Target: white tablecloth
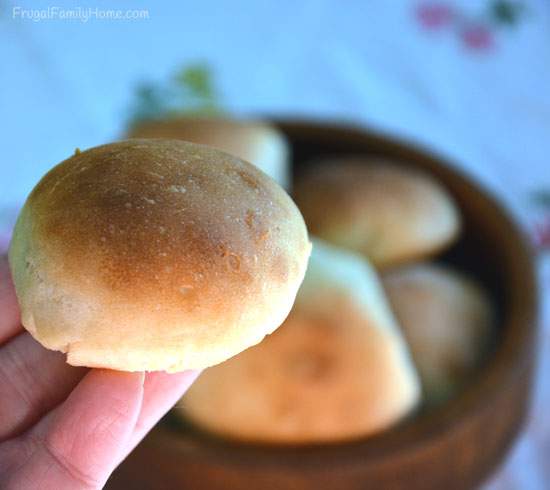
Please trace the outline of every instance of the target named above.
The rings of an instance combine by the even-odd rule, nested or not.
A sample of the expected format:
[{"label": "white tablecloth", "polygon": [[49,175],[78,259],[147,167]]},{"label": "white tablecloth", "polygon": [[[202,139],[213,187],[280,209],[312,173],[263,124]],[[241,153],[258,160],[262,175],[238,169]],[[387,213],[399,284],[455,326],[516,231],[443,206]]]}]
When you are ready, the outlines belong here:
[{"label": "white tablecloth", "polygon": [[[148,10],[147,20],[104,20],[92,17],[87,21],[51,19],[31,20],[20,11],[31,6],[3,1],[0,5],[0,54],[4,63],[0,76],[1,144],[0,181],[0,247],[5,245],[14,210],[41,176],[50,166],[71,154],[76,146],[84,148],[110,140],[119,135],[127,118],[135,84],[144,79],[162,83],[178,66],[197,61],[208,62],[224,108],[237,114],[276,114],[341,119],[361,122],[432,147],[467,169],[502,198],[529,231],[538,229],[534,236],[541,248],[540,272],[545,306],[542,321],[544,329],[535,398],[530,422],[497,475],[487,487],[535,490],[550,488],[550,318],[548,303],[550,287],[550,265],[547,258],[550,239],[550,209],[533,204],[534,192],[550,191],[550,5],[546,0],[520,2],[526,7],[521,12],[507,8],[509,2],[481,1],[429,1],[380,0],[343,2],[334,0],[216,2],[212,1],[168,3],[137,1],[131,8]],[[52,7],[51,3],[35,0],[32,9]],[[60,0],[54,4],[61,9],[75,6]],[[106,10],[104,1],[85,6]]]}]

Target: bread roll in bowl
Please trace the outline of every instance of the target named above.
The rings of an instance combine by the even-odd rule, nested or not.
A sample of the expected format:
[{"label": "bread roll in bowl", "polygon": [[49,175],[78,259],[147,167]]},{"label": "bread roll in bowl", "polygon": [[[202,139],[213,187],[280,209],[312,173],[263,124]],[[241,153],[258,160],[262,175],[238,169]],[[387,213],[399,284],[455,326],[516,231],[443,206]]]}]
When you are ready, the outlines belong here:
[{"label": "bread roll in bowl", "polygon": [[384,160],[365,157],[342,157],[316,161],[295,185],[294,196],[297,204],[303,214],[310,232],[332,243],[365,254],[376,267],[388,267],[429,256],[449,245],[458,235],[460,228],[460,217],[457,207],[448,192],[430,176],[416,169],[401,166]]},{"label": "bread roll in bowl", "polygon": [[283,134],[270,124],[260,121],[231,119],[214,117],[176,117],[171,118],[152,120],[142,120],[129,129],[128,138],[159,138],[178,139],[206,145],[225,151],[253,164],[275,180],[284,188],[288,189],[290,184],[289,147]]},{"label": "bread roll in bowl", "polygon": [[419,371],[428,402],[439,402],[451,396],[468,378],[480,364],[490,348],[494,335],[494,312],[488,297],[478,284],[463,274],[444,266],[429,264],[418,264],[396,269],[383,275],[383,280],[391,305],[403,330]]},{"label": "bread roll in bowl", "polygon": [[181,141],[137,139],[100,146],[75,155],[53,168],[32,191],[18,218],[10,248],[9,258],[24,325],[43,346],[66,353],[69,364],[130,371],[153,370],[177,371],[214,365],[254,344],[281,324],[291,307],[304,274],[311,247],[301,215],[288,195],[259,169],[235,157],[207,147]]},{"label": "bread roll in bowl", "polygon": [[206,370],[173,410],[209,431],[229,438],[276,443],[305,443],[340,440],[357,437],[379,431],[395,423],[411,411],[419,401],[420,384],[402,335],[389,309],[378,277],[366,261],[360,256],[342,251],[315,241],[306,276],[290,315],[282,326],[260,344],[217,366]]}]

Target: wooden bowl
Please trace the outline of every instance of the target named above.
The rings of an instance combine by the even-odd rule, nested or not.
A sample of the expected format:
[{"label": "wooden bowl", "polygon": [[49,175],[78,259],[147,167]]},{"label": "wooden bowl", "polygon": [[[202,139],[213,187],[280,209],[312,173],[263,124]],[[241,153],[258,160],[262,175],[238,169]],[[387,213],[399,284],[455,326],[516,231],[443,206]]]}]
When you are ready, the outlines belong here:
[{"label": "wooden bowl", "polygon": [[455,197],[463,213],[465,227],[462,239],[441,259],[473,273],[491,293],[498,311],[499,334],[494,352],[465,389],[450,401],[378,435],[343,443],[299,446],[274,446],[233,442],[214,438],[189,427],[177,429],[165,421],[160,423],[116,471],[107,486],[112,489],[183,489],[202,490],[233,489],[261,490],[386,489],[390,488],[423,489],[456,489],[470,488],[482,482],[503,458],[522,424],[528,404],[533,377],[536,304],[534,272],[529,246],[516,226],[498,203],[477,184],[429,152],[362,129],[298,121],[278,121],[278,125],[291,141],[295,163],[295,172],[299,173],[310,157],[331,154],[374,154],[396,159],[429,172],[441,181]]}]

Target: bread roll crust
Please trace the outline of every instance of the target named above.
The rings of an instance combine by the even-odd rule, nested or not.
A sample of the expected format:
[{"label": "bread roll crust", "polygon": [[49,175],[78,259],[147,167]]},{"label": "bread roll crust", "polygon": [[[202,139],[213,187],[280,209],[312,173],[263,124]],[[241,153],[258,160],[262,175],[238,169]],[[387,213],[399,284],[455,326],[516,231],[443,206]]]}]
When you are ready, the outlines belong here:
[{"label": "bread roll crust", "polygon": [[242,120],[217,117],[174,117],[170,118],[140,121],[129,129],[128,138],[157,138],[180,139],[200,144],[204,144],[236,156],[255,165],[286,189],[290,187],[289,147],[283,134],[273,126],[266,122],[250,120]]},{"label": "bread roll crust", "polygon": [[205,429],[229,438],[276,443],[306,443],[342,440],[364,436],[387,428],[407,415],[419,401],[419,382],[401,333],[388,307],[378,278],[367,262],[357,255],[343,252],[316,241],[306,276],[290,315],[281,327],[260,344],[219,365],[205,371],[174,409]]},{"label": "bread roll crust", "polygon": [[52,169],[32,191],[18,220],[10,249],[10,259],[24,324],[43,345],[68,353],[68,363],[126,370],[178,370],[204,367],[221,361],[258,342],[281,323],[291,307],[297,289],[302,280],[310,248],[304,223],[292,200],[271,179],[251,165],[225,153],[203,146],[179,141],[138,139],[101,146],[75,155]]},{"label": "bread roll crust", "polygon": [[332,243],[365,254],[377,267],[385,268],[432,255],[447,246],[455,240],[460,230],[460,216],[453,199],[441,185],[425,173],[384,160],[365,157],[342,157],[317,160],[295,185],[294,197],[303,214],[310,232]]},{"label": "bread roll crust", "polygon": [[384,285],[394,312],[400,323],[419,371],[428,402],[439,402],[454,394],[477,369],[489,351],[494,338],[494,311],[488,295],[474,280],[464,274],[446,266],[427,263],[420,263],[394,269],[383,276]]}]

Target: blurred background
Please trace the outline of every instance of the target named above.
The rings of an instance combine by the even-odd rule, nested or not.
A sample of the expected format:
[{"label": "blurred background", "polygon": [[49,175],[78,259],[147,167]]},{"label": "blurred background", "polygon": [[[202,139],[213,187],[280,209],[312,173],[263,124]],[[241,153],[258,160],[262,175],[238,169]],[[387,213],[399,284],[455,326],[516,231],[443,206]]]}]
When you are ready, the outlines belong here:
[{"label": "blurred background", "polygon": [[334,0],[284,1],[119,2],[0,1],[0,54],[5,63],[0,71],[1,148],[0,171],[0,247],[5,250],[17,210],[42,174],[74,151],[117,139],[134,119],[162,112],[208,112],[247,116],[311,118],[364,125],[435,150],[471,174],[500,197],[525,228],[538,252],[545,307],[542,316],[541,356],[534,403],[529,424],[506,461],[486,488],[550,489],[550,416],[550,320],[548,301],[550,286],[550,101],[550,3],[546,0],[413,1],[405,0],[338,1]]}]

